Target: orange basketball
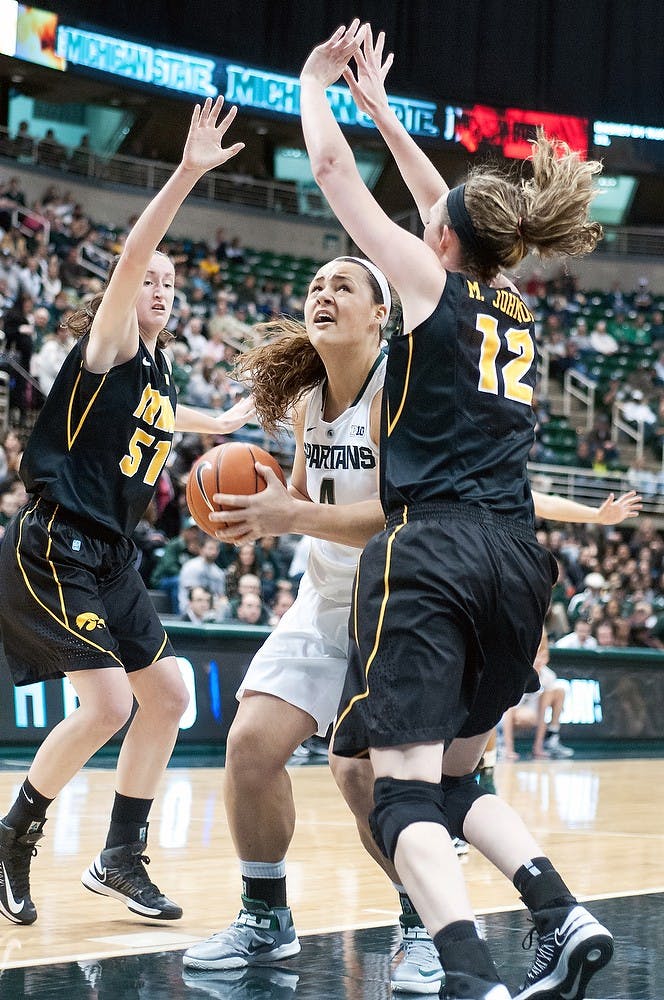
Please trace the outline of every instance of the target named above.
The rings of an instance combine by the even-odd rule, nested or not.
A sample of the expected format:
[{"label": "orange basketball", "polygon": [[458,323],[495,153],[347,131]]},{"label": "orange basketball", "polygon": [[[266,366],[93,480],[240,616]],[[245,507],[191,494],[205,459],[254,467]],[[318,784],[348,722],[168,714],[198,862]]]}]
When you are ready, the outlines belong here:
[{"label": "orange basketball", "polygon": [[270,467],[285,486],[286,482],[283,471],[273,456],[258,446],[243,442],[229,442],[214,447],[201,456],[193,465],[187,481],[186,498],[191,515],[202,530],[214,537],[213,523],[209,521],[209,513],[223,509],[211,499],[216,492],[237,495],[252,495],[266,488],[265,480],[255,471],[255,461]]}]

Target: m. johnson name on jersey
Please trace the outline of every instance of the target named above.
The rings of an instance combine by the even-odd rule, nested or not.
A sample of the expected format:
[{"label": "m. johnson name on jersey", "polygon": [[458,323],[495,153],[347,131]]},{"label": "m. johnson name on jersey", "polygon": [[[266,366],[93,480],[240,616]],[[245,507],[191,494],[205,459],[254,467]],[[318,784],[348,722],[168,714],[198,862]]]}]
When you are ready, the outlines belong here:
[{"label": "m. johnson name on jersey", "polygon": [[372,469],[376,467],[376,458],[371,448],[366,446],[348,445],[329,445],[313,444],[304,442],[304,447],[306,466],[313,469],[335,470],[340,469]]}]

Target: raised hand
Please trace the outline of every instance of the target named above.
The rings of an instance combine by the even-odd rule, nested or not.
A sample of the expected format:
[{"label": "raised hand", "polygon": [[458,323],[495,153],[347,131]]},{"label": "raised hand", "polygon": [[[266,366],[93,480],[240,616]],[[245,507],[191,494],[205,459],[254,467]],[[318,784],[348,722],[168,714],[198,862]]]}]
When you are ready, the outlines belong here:
[{"label": "raised hand", "polygon": [[218,433],[231,433],[243,426],[255,416],[255,406],[253,398],[250,396],[241,399],[226,411],[219,414],[216,419],[219,425],[219,429]]},{"label": "raised hand", "polygon": [[386,33],[380,31],[374,45],[371,27],[367,23],[362,47],[357,49],[354,55],[356,66],[356,76],[348,65],[343,72],[343,76],[359,109],[374,120],[380,111],[389,108],[384,82],[393,62],[393,53],[389,53],[383,62],[383,53]]},{"label": "raised hand", "polygon": [[602,524],[607,525],[619,524],[626,519],[636,517],[642,508],[642,497],[634,491],[629,491],[614,500],[614,493],[610,494],[598,510],[597,521]]},{"label": "raised hand", "polygon": [[360,24],[360,20],[356,17],[348,28],[342,25],[324,42],[313,49],[306,61],[300,75],[301,79],[306,78],[313,79],[325,88],[336,82],[343,73],[352,57],[358,52],[363,40],[366,26]]},{"label": "raised hand", "polygon": [[182,157],[182,165],[185,169],[197,171],[202,174],[209,170],[219,166],[244,149],[244,143],[240,142],[225,148],[221,143],[237,113],[237,107],[232,106],[220,122],[218,121],[224,101],[220,94],[213,103],[208,97],[202,107],[197,104],[194,109]]}]

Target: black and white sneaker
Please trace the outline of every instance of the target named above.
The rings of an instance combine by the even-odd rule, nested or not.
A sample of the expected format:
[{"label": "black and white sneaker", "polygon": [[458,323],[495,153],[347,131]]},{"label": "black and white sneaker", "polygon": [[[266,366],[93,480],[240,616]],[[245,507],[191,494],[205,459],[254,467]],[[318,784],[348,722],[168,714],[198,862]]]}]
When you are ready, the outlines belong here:
[{"label": "black and white sneaker", "polygon": [[469,974],[458,972],[447,972],[446,979],[439,995],[443,1000],[511,1000],[510,993],[504,984],[496,982],[489,982]]},{"label": "black and white sneaker", "polygon": [[[610,961],[614,951],[613,936],[584,907],[577,905],[570,910],[560,912],[560,922],[538,934],[538,945],[534,961],[524,982],[515,995],[516,1000],[584,1000],[586,988],[592,976]],[[546,911],[534,915],[538,926]],[[533,929],[524,941],[529,939],[528,948],[532,940]]]},{"label": "black and white sneaker", "polygon": [[182,908],[162,894],[158,887],[150,879],[144,866],[149,863],[149,858],[142,853],[146,844],[140,841],[135,843],[102,850],[88,868],[82,873],[81,880],[84,886],[93,892],[120,900],[133,912],[145,917],[164,920],[174,920],[182,917]]},{"label": "black and white sneaker", "polygon": [[18,836],[16,830],[0,821],[0,912],[12,922],[18,924],[33,924],[37,918],[37,910],[30,896],[30,866],[32,857],[37,853],[36,844],[43,836],[43,828],[45,820],[33,821],[25,834]]}]

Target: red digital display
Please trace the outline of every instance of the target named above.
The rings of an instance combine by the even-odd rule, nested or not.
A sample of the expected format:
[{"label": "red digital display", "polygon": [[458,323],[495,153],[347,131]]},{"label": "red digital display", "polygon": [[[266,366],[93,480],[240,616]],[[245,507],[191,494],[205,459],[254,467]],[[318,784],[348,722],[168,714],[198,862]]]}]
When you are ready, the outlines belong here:
[{"label": "red digital display", "polygon": [[548,138],[565,141],[570,148],[586,159],[588,152],[588,120],[578,117],[512,108],[501,111],[485,105],[475,105],[469,108],[463,108],[456,127],[456,138],[470,153],[477,153],[487,146],[498,147],[507,159],[527,159],[532,153],[531,141],[535,138],[536,126],[542,126]]}]

